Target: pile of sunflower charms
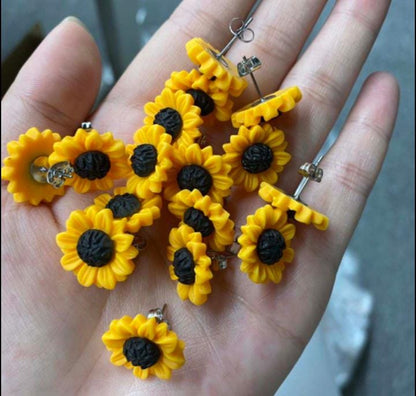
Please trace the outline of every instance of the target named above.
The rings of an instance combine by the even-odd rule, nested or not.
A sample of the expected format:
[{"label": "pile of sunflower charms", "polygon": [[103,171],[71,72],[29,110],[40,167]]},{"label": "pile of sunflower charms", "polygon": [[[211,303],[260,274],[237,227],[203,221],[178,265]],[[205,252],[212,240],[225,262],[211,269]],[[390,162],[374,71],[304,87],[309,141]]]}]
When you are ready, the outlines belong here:
[{"label": "pile of sunflower charms", "polygon": [[[215,257],[226,255],[231,245],[235,244],[235,228],[225,204],[233,186],[239,186],[249,192],[263,188],[263,198],[269,203],[247,217],[247,224],[241,227],[238,256],[242,260],[241,269],[255,283],[280,282],[284,266],[292,261],[294,253],[290,245],[296,230],[286,212],[291,208],[282,208],[276,200],[273,186],[291,157],[286,151],[287,143],[283,132],[267,123],[281,112],[292,110],[301,97],[300,89],[293,87],[275,92],[268,100],[253,103],[234,113],[232,99],[241,95],[248,83],[239,75],[235,66],[225,57],[217,58],[218,51],[200,38],[194,38],[186,44],[188,56],[199,67],[190,71],[173,72],[159,95],[143,107],[146,114],[142,127],[134,133],[134,143],[126,146],[109,132],[102,134],[91,128],[79,128],[73,136],[61,137],[49,130],[41,132],[33,127],[17,141],[8,143],[9,156],[3,161],[2,178],[9,181],[8,190],[17,202],[27,202],[33,205],[51,201],[55,196],[64,194],[64,187],[69,186],[79,193],[112,189],[114,179],[126,179],[125,185],[97,196],[88,208],[72,211],[66,223],[66,230],[57,235],[56,242],[63,253],[61,264],[64,270],[73,272],[80,284],[86,287],[94,286],[111,290],[120,282],[126,281],[136,268],[134,260],[138,256],[137,235],[143,227],[149,227],[160,217],[163,201],[167,202],[168,210],[178,218],[178,225],[170,231],[167,250],[170,278],[176,282],[179,297],[196,305],[203,305],[211,292],[211,280],[216,269]],[[184,343],[161,321],[139,315],[134,318],[125,316],[112,322],[101,340],[112,353],[111,362],[133,370],[134,374],[143,379],[153,374],[163,379],[170,379],[171,371],[184,365]],[[238,131],[223,147],[224,155],[214,154],[212,146],[202,144],[201,126],[230,121]]]}]

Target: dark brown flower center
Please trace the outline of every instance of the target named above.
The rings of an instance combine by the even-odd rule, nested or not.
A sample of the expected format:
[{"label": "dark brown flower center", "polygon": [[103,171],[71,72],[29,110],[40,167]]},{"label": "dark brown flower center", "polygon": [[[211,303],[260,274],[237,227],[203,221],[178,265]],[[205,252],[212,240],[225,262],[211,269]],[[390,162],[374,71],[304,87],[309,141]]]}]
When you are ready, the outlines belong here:
[{"label": "dark brown flower center", "polygon": [[183,122],[180,113],[176,110],[168,107],[161,110],[155,116],[153,124],[158,124],[165,128],[166,132],[172,136],[172,140],[175,140],[179,135],[183,126]]},{"label": "dark brown flower center", "polygon": [[76,159],[74,165],[74,172],[79,176],[86,179],[91,180],[100,179],[105,177],[110,169],[111,165],[108,155],[99,151],[88,151],[79,155]]},{"label": "dark brown flower center", "polygon": [[153,145],[149,144],[143,144],[135,147],[132,157],[130,158],[131,166],[135,174],[141,177],[146,177],[153,173],[155,169],[157,162],[157,156],[158,154],[156,149]]},{"label": "dark brown flower center", "polygon": [[201,192],[202,195],[206,195],[212,187],[213,182],[212,177],[208,171],[202,167],[198,165],[188,165],[183,167],[180,171],[177,176],[177,183],[181,190],[186,189],[190,190],[197,189]]},{"label": "dark brown flower center", "polygon": [[274,229],[265,229],[261,234],[257,242],[257,254],[262,263],[269,265],[271,265],[279,261],[283,255],[283,252],[286,247],[285,241],[283,235],[278,231]]},{"label": "dark brown flower center", "polygon": [[187,248],[181,248],[174,253],[174,258],[173,263],[174,271],[175,275],[179,278],[179,282],[185,284],[190,285],[195,283],[195,270],[194,272],[195,265],[192,254]]},{"label": "dark brown flower center", "polygon": [[214,102],[211,97],[204,92],[204,91],[196,89],[190,89],[185,92],[192,96],[194,100],[194,105],[200,108],[201,110],[201,116],[204,116],[209,114],[214,110],[215,106]]},{"label": "dark brown flower center", "polygon": [[123,349],[123,353],[127,360],[134,366],[139,366],[143,369],[147,369],[157,363],[161,355],[161,352],[158,346],[153,342],[145,338],[137,337],[131,337],[124,342]]},{"label": "dark brown flower center", "polygon": [[126,193],[121,195],[116,195],[107,203],[106,208],[111,209],[114,218],[120,218],[129,217],[136,213],[140,210],[141,204],[140,200],[133,194]]},{"label": "dark brown flower center", "polygon": [[89,229],[82,234],[79,239],[77,245],[77,252],[82,261],[88,265],[94,267],[101,267],[107,264],[112,259],[114,252],[114,243],[110,237],[103,231],[96,229]]},{"label": "dark brown flower center", "polygon": [[190,207],[185,211],[184,216],[184,222],[195,230],[196,232],[200,232],[204,238],[205,237],[211,235],[214,231],[214,227],[212,221],[200,210]]},{"label": "dark brown flower center", "polygon": [[241,160],[243,168],[248,172],[253,174],[258,173],[265,171],[270,168],[271,164],[273,160],[273,152],[270,147],[262,143],[255,143],[247,148],[244,152]]}]

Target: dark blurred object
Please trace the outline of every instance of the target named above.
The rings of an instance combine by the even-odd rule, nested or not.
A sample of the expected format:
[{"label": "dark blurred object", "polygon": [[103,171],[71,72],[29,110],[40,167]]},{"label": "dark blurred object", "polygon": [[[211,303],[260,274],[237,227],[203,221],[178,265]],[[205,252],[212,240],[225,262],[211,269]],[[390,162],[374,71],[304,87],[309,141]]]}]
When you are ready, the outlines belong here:
[{"label": "dark blurred object", "polygon": [[45,36],[39,23],[36,23],[29,31],[4,61],[1,66],[2,73],[1,74],[1,95],[2,98],[13,82],[20,69],[41,42]]}]

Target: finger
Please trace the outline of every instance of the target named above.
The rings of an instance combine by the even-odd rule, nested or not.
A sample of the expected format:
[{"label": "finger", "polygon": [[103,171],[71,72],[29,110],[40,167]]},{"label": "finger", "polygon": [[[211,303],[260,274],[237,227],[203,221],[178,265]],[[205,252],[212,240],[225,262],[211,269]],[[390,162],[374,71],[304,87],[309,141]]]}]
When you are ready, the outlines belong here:
[{"label": "finger", "polygon": [[[317,0],[311,1],[299,0],[279,1],[263,1],[258,9],[257,9],[250,27],[256,33],[252,44],[236,43],[230,51],[230,56],[238,62],[244,54],[248,57],[256,55],[262,63],[262,69],[256,73],[255,78],[264,96],[275,91],[295,61],[321,12],[327,0]],[[236,109],[258,98],[258,94],[250,81],[248,88],[237,102]]]},{"label": "finger", "polygon": [[149,42],[140,52],[132,62],[93,116],[94,124],[98,129],[107,128],[126,140],[132,140],[132,134],[143,125],[143,107],[146,102],[151,101],[162,91],[165,82],[173,71],[188,70],[194,67],[186,54],[185,43],[194,37],[200,37],[220,50],[232,37],[228,29],[228,24],[232,18],[246,15],[255,1],[237,0],[230,2],[219,0],[210,1],[207,8],[207,2],[201,2],[190,0],[184,0],[170,17],[155,34]]},{"label": "finger", "polygon": [[281,283],[258,286],[254,285],[240,273],[234,283],[230,298],[234,298],[235,304],[243,303],[252,307],[253,312],[260,314],[263,327],[270,330],[264,340],[273,352],[270,365],[276,369],[263,381],[278,386],[293,366],[312,335],[327,305],[339,263],[364,207],[366,199],[376,179],[385,156],[397,113],[398,99],[399,94],[396,80],[391,75],[384,73],[376,73],[369,78],[364,85],[357,101],[349,116],[340,136],[322,162],[326,174],[321,183],[310,183],[301,198],[312,207],[327,215],[330,220],[329,228],[325,232],[319,231],[310,226],[296,224],[296,233],[292,246],[295,251],[295,260],[286,266]]},{"label": "finger", "polygon": [[60,23],[43,41],[22,68],[2,101],[2,132],[3,136],[2,159],[7,155],[5,147],[7,142],[15,139],[31,127],[36,127],[40,130],[50,129],[61,134],[72,133],[86,117],[90,111],[100,87],[101,69],[100,56],[96,45],[92,37],[76,18],[69,18]]},{"label": "finger", "polygon": [[289,73],[282,86],[298,85],[303,93],[303,98],[293,114],[297,117],[282,117],[279,125],[286,131],[293,158],[281,180],[282,185],[293,187],[288,175],[297,172],[293,169],[304,162],[312,160],[319,149],[336,120],[366,59],[381,26],[388,9],[390,0],[377,1],[359,0],[351,1],[343,0],[337,2],[328,19],[318,35],[307,50]]},{"label": "finger", "polygon": [[305,201],[320,208],[330,219],[330,228],[325,234],[328,247],[333,243],[339,248],[338,256],[328,258],[338,264],[340,258],[357,224],[369,194],[380,171],[388,146],[396,118],[399,98],[399,90],[397,82],[390,74],[379,72],[372,75],[368,78],[356,103],[353,108],[339,137],[322,162],[322,168],[326,169],[321,185],[311,185],[305,193]]}]

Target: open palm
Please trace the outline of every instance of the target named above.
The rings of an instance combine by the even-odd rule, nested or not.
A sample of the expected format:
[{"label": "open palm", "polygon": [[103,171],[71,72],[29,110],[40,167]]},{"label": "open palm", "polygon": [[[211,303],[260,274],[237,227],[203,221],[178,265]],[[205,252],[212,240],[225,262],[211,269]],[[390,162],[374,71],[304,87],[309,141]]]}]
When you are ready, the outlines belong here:
[{"label": "open palm", "polygon": [[[313,333],[327,304],[338,265],[356,225],[383,161],[397,112],[398,88],[395,79],[386,73],[376,73],[368,78],[339,138],[321,163],[326,175],[321,183],[308,186],[303,196],[305,202],[330,217],[330,227],[325,233],[297,223],[294,244],[295,260],[286,268],[281,284],[256,285],[239,271],[239,260],[231,260],[228,270],[215,273],[208,302],[199,307],[180,300],[168,273],[165,255],[169,230],[178,223],[164,208],[161,220],[144,231],[149,245],[138,257],[135,272],[112,291],[80,286],[73,274],[63,271],[59,263],[62,254],[54,241],[56,234],[63,231],[70,211],[91,205],[93,194],[77,195],[72,189],[51,204],[35,207],[15,203],[2,184],[2,358],[2,380],[6,394],[177,394],[249,395],[273,393],[291,369]],[[7,155],[5,144],[34,125],[40,130],[50,129],[63,135],[73,133],[82,121],[90,120],[99,132],[112,131],[116,137],[130,144],[134,132],[143,125],[143,105],[159,94],[172,71],[193,68],[183,46],[191,37],[201,37],[220,49],[230,38],[226,26],[233,17],[246,15],[254,1],[236,0],[213,0],[208,3],[185,0],[135,59],[94,114],[89,114],[100,85],[100,57],[93,39],[84,28],[72,20],[66,20],[51,32],[25,65],[2,102],[2,159]],[[264,66],[255,76],[266,94],[280,87],[299,86],[304,97],[295,110],[280,117],[276,123],[285,133],[292,159],[279,179],[278,186],[290,194],[298,182],[297,167],[315,156],[336,120],[375,39],[388,9],[389,1],[338,1],[321,31],[304,54],[298,59],[299,52],[325,4],[324,0],[300,0],[280,1],[264,0],[255,15],[252,26],[257,38],[250,44],[236,42],[227,56],[236,63],[244,56],[258,55]],[[135,316],[168,302],[168,318],[174,330],[186,343],[186,363],[167,383],[156,378],[141,381],[126,369],[113,366],[101,338],[111,320],[126,315]],[[264,204],[256,195],[236,188],[226,205],[238,227],[245,223],[246,216]],[[232,130],[229,123],[224,123],[206,137],[218,153]],[[252,85],[238,102],[236,108],[256,98]]]}]

